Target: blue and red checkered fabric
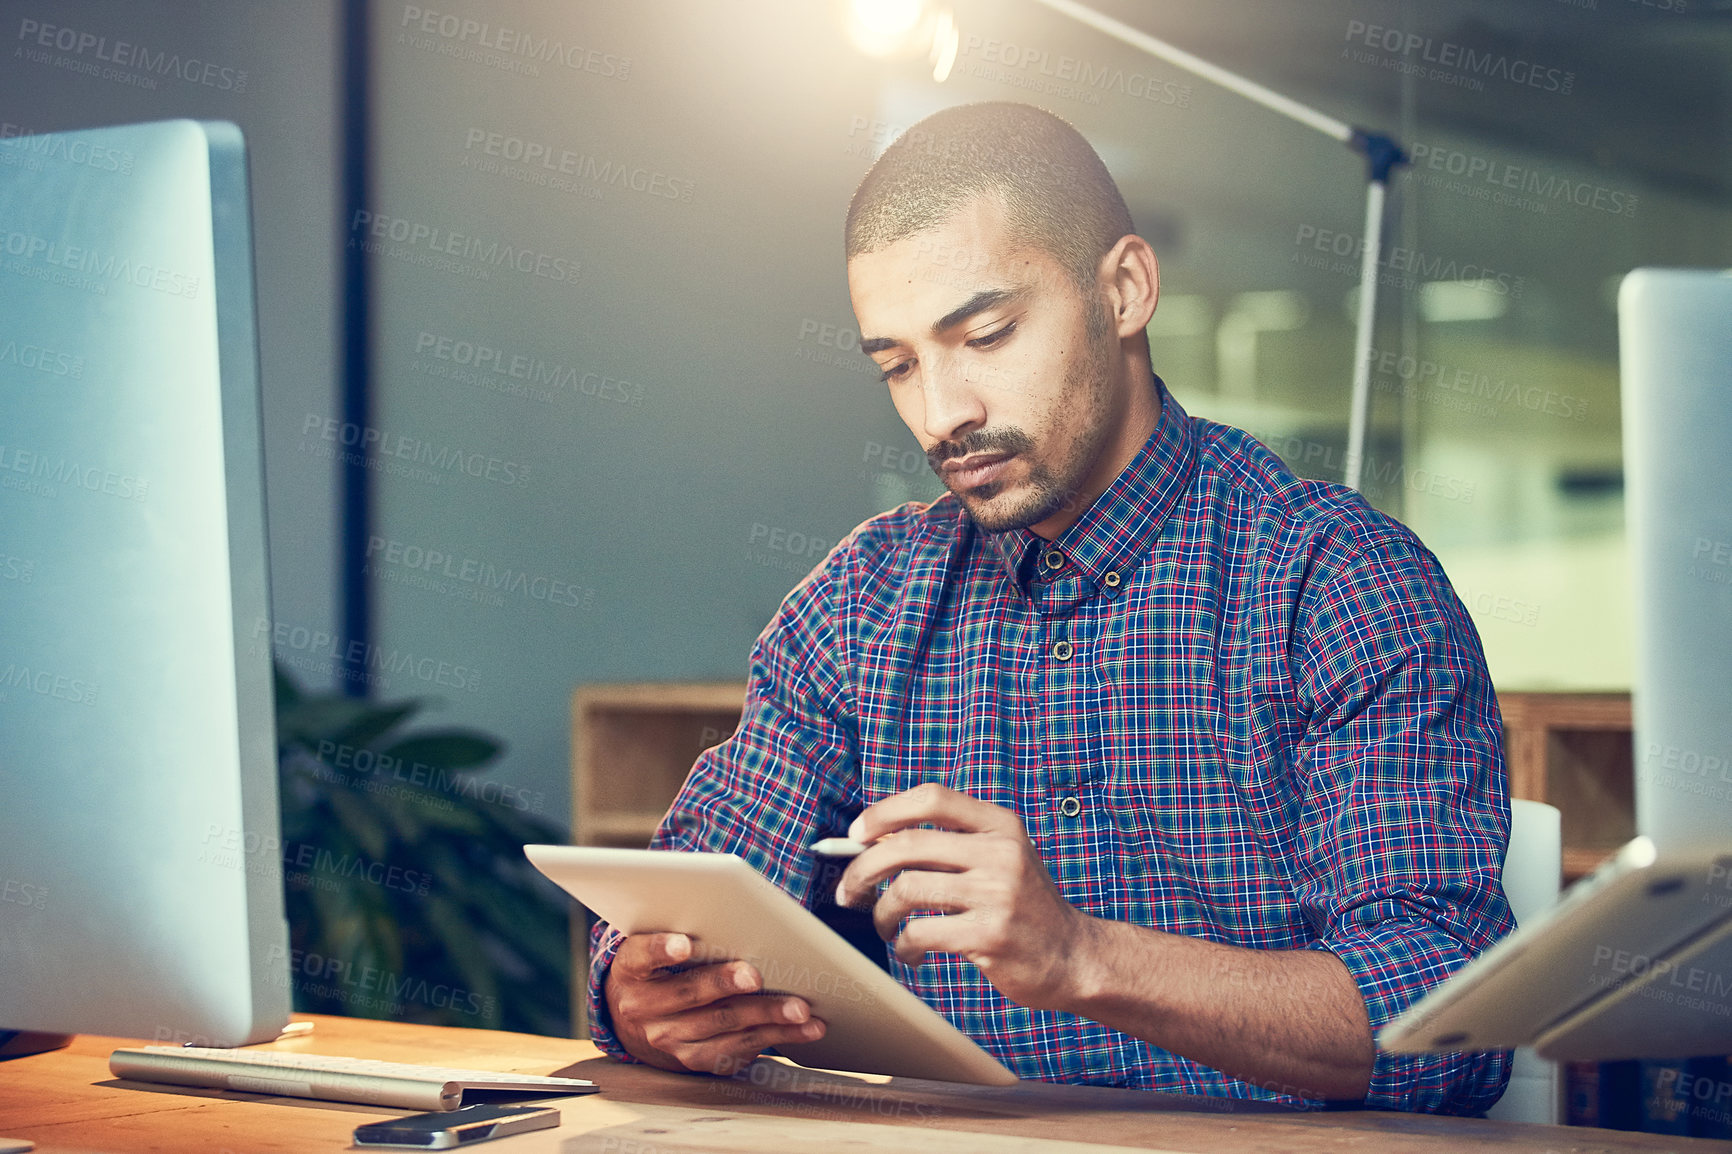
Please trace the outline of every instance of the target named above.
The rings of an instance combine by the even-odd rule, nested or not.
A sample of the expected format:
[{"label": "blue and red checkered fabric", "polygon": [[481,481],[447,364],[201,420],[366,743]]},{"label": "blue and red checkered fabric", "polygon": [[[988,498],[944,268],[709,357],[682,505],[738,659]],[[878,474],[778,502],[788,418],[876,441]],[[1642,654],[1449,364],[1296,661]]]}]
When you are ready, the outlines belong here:
[{"label": "blue and red checkered fabric", "polygon": [[[952,496],[891,511],[865,522],[790,594],[753,648],[745,713],[736,734],[700,757],[652,843],[655,848],[735,852],[808,906],[829,899],[807,845],[843,831],[864,805],[930,780],[1016,811],[1065,898],[1089,914],[1246,948],[1331,950],[1357,980],[1374,1030],[1514,926],[1500,883],[1509,812],[1499,716],[1476,631],[1433,556],[1409,531],[1340,486],[1300,480],[1249,434],[1188,416],[1157,380],[1164,407],[1155,434],[1106,493],[1057,540],[979,530]],[[1011,1004],[962,958],[933,954],[917,969],[889,959],[896,977],[1023,1078],[1300,1102],[1085,1019]],[[1493,1103],[1508,1079],[1508,1053],[1377,1057],[1367,1106],[1475,1114]],[[622,1057],[598,992],[618,937],[601,924],[594,935],[590,1012],[597,1043]]]}]

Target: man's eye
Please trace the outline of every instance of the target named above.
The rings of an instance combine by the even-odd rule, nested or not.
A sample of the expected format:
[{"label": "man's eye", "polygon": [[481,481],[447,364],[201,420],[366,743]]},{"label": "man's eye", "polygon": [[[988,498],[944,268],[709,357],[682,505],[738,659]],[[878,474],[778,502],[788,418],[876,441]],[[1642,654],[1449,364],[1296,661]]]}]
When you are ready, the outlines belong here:
[{"label": "man's eye", "polygon": [[1001,342],[1014,332],[1016,328],[1016,322],[1010,322],[1001,328],[977,338],[968,341],[969,346],[975,348],[989,348]]},{"label": "man's eye", "polygon": [[912,368],[913,362],[905,359],[884,369],[882,373],[882,380],[888,383],[904,378]]}]

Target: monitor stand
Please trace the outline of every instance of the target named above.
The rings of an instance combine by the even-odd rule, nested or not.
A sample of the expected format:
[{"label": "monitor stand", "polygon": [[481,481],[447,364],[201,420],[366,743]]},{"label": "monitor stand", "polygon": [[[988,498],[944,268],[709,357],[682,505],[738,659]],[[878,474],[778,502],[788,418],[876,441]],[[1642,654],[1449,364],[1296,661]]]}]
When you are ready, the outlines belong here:
[{"label": "monitor stand", "polygon": [[74,1035],[69,1034],[0,1029],[0,1061],[16,1058],[63,1048],[69,1045]]}]

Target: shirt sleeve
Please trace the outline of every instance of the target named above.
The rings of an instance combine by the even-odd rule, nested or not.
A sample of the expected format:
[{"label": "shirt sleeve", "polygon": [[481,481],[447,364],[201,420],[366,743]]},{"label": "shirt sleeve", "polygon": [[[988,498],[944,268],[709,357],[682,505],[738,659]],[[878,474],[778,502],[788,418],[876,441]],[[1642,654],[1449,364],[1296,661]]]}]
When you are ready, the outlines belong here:
[{"label": "shirt sleeve", "polygon": [[[832,567],[842,560],[837,552],[788,596],[752,649],[747,696],[739,727],[727,740],[701,754],[652,839],[651,849],[734,853],[810,908],[824,897],[822,880],[835,880],[804,848],[819,837],[843,834],[861,806],[856,767],[856,730],[848,704],[847,666],[834,631]],[[631,1061],[614,1032],[604,996],[604,981],[623,936],[599,920],[592,930],[588,1006],[592,1039],[605,1053]]]},{"label": "shirt sleeve", "polygon": [[[1340,564],[1315,568],[1329,575],[1301,596],[1293,660],[1300,699],[1309,719],[1301,751],[1303,775],[1301,906],[1323,935],[1312,945],[1338,955],[1358,985],[1374,1033],[1429,989],[1515,927],[1500,880],[1510,824],[1500,716],[1476,631],[1433,556],[1411,537],[1395,537],[1351,552]],[[1479,1114],[1496,1102],[1509,1080],[1510,1051],[1401,1056],[1378,1050],[1365,1105],[1378,1108],[1462,1114]]]}]

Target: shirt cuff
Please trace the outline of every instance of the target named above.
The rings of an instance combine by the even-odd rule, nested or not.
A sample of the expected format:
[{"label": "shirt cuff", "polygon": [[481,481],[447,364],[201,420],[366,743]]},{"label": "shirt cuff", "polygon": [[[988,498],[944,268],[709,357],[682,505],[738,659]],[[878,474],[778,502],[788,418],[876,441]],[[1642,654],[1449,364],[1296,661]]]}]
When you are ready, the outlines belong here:
[{"label": "shirt cuff", "polygon": [[606,923],[598,920],[592,928],[588,988],[588,1017],[591,1039],[603,1053],[621,1062],[637,1064],[639,1060],[625,1050],[613,1028],[605,996],[605,984],[610,967],[626,936],[616,931]]},{"label": "shirt cuff", "polygon": [[[1311,946],[1334,953],[1346,966],[1362,994],[1373,1034],[1469,959],[1460,942],[1430,923],[1409,917],[1392,919],[1361,927],[1349,927]],[[1463,1115],[1481,1115],[1501,1098],[1510,1077],[1511,1050],[1433,1054],[1396,1054],[1377,1049],[1365,1104],[1368,1108]]]}]

